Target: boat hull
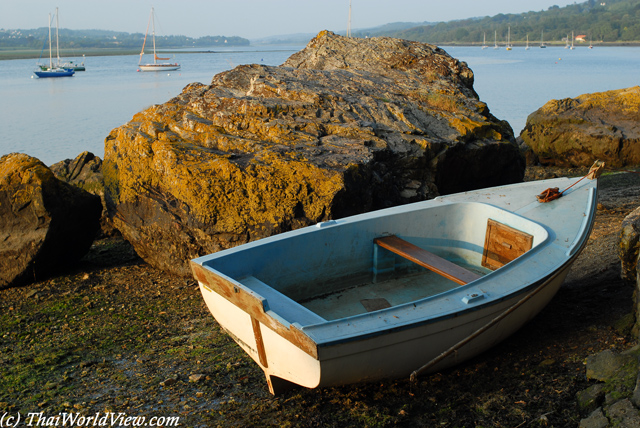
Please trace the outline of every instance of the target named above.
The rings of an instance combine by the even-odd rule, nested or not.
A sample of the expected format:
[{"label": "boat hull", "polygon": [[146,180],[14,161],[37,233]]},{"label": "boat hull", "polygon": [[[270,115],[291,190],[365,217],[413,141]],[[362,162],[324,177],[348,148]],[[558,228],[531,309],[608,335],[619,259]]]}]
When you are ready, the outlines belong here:
[{"label": "boat hull", "polygon": [[[192,267],[207,306],[218,322],[264,371],[271,392],[275,394],[295,385],[313,388],[387,379],[408,377],[432,361],[426,372],[441,370],[474,357],[507,338],[540,312],[556,294],[574,261],[586,243],[593,224],[597,198],[596,182],[573,187],[578,181],[564,179],[518,185],[465,193],[325,223],[254,242],[192,261]],[[375,245],[375,237],[387,233],[405,236],[421,246],[459,263],[466,261],[479,272],[478,279],[460,285],[427,271],[415,273],[396,257],[389,259]],[[531,237],[531,249],[494,270],[481,270],[482,242],[486,240],[484,224],[500,221]],[[331,279],[350,271],[369,271],[371,279],[355,281],[353,288],[333,286]],[[547,187],[570,187],[574,188],[557,201],[541,205],[534,196]],[[384,301],[387,305],[364,309],[372,301]],[[360,306],[356,312],[337,312],[341,305],[352,311]],[[348,303],[352,293],[359,293],[352,306]],[[500,244],[510,247],[506,239]]]},{"label": "boat hull", "polygon": [[[254,323],[249,314],[201,284],[201,291],[208,308],[220,325],[264,371],[271,392],[277,394],[290,388],[288,383],[309,388],[336,386],[387,379],[408,378],[416,370],[484,326],[518,301],[516,296],[499,304],[472,311],[454,318],[448,318],[399,330],[383,331],[376,335],[338,344],[319,350],[320,358],[316,358],[301,350],[289,340],[273,332],[265,323],[259,326],[263,343],[258,346],[255,336]],[[503,319],[488,331],[427,371],[433,372],[457,365],[486,351],[510,336],[539,313],[557,293],[569,270],[570,264],[561,272],[548,279],[543,285],[544,290],[525,304],[521,310]],[[261,361],[259,346],[264,349],[265,361]]]},{"label": "boat hull", "polygon": [[177,64],[153,64],[139,65],[139,70],[144,72],[165,71],[169,71],[176,70],[180,69],[180,65],[176,63]]},{"label": "boat hull", "polygon": [[69,77],[74,75],[75,71],[72,69],[55,69],[51,70],[37,70],[33,72],[40,78],[46,78],[65,77]]}]

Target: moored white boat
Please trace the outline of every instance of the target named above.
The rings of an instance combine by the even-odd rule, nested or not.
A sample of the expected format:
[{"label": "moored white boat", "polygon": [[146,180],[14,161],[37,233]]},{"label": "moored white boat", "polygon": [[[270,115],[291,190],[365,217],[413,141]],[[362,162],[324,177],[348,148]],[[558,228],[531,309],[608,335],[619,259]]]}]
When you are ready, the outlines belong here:
[{"label": "moored white boat", "polygon": [[[173,63],[159,62],[157,61],[165,61],[170,59],[158,57],[156,50],[155,33],[155,15],[153,7],[150,14],[149,21],[145,35],[138,65],[138,70],[143,72],[150,71],[168,71],[177,70],[181,67],[177,62]],[[142,63],[146,41],[149,30],[149,25],[153,26],[152,27],[153,58],[153,63]]]},{"label": "moored white boat", "polygon": [[[597,202],[597,179],[560,178],[467,192],[331,221],[270,237],[192,260],[191,265],[205,301],[217,321],[265,372],[271,393],[278,393],[293,384],[311,388],[403,377],[444,368],[478,355],[512,334],[544,308],[557,291],[588,238],[594,220]],[[535,196],[548,188],[566,189],[561,198],[543,204]]]}]

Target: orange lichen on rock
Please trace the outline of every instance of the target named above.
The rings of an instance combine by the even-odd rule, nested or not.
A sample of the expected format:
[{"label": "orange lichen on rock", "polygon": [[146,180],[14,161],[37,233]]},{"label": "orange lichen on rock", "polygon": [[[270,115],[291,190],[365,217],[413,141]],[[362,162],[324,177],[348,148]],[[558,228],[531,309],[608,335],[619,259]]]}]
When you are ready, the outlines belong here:
[{"label": "orange lichen on rock", "polygon": [[[104,180],[110,212],[120,230],[143,258],[154,265],[178,274],[191,275],[187,264],[190,258],[321,221],[423,199],[471,187],[517,181],[523,176],[524,167],[509,126],[490,115],[473,90],[473,74],[470,69],[435,46],[389,38],[351,39],[323,31],[300,52],[291,56],[282,66],[242,65],[214,76],[210,85],[189,84],[177,97],[135,115],[132,121],[112,131],[105,141]],[[463,157],[462,164],[475,164],[483,151],[495,158],[494,169],[452,167]],[[435,106],[424,94],[440,94],[447,106]],[[472,142],[470,152],[461,148]]]}]

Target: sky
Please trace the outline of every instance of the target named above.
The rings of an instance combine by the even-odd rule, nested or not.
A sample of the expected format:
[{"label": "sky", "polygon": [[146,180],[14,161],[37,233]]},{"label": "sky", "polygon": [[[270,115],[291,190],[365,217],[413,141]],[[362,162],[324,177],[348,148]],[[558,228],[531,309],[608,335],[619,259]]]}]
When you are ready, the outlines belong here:
[{"label": "sky", "polygon": [[[152,5],[157,15],[156,33],[162,35],[182,35],[196,38],[209,35],[237,36],[249,39],[257,39],[269,36],[302,33],[317,33],[323,30],[338,32],[346,30],[349,19],[349,0],[110,0],[0,0],[0,29],[31,29],[47,26],[48,14],[59,7],[60,27],[76,30],[85,29],[94,29],[141,33],[145,32]],[[521,12],[545,10],[554,5],[562,7],[577,2],[562,0],[351,0],[351,30],[369,28],[394,22],[434,22]]]}]

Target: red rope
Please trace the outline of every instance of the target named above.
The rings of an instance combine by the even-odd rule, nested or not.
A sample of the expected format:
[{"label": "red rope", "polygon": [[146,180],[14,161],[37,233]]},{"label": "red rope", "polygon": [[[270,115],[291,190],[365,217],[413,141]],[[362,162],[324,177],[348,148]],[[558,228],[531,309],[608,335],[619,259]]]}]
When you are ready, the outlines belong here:
[{"label": "red rope", "polygon": [[[599,161],[596,161],[587,174],[581,178],[565,189],[561,193],[558,188],[549,188],[544,191],[540,194],[535,196],[539,202],[543,203],[552,201],[559,198],[569,189],[577,184],[585,178],[592,176],[592,178],[597,178],[600,174],[604,168],[604,164]],[[632,171],[624,171],[627,172],[634,172]]]}]

